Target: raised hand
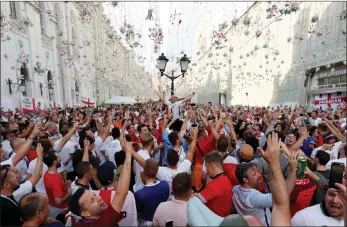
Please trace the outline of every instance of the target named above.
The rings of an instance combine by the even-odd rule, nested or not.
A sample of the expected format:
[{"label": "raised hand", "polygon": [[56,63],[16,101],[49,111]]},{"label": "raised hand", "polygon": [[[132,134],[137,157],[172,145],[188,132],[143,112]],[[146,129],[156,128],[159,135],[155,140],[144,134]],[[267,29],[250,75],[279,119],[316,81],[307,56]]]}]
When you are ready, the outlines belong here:
[{"label": "raised hand", "polygon": [[42,157],[43,155],[43,148],[41,144],[42,143],[38,143],[36,148],[36,152],[38,157]]},{"label": "raised hand", "polygon": [[39,135],[42,131],[42,126],[40,125],[36,125],[33,130],[32,133],[33,136],[35,137],[39,136]]},{"label": "raised hand", "polygon": [[258,148],[258,150],[264,159],[270,164],[274,164],[278,163],[279,165],[280,147],[280,139],[278,138],[278,134],[274,132],[272,132],[272,133],[268,135],[267,142],[267,148],[265,153],[262,148]]},{"label": "raised hand", "polygon": [[292,169],[296,169],[298,165],[298,158],[300,153],[297,151],[293,152],[291,152],[288,157],[288,163],[290,168]]},{"label": "raised hand", "polygon": [[88,149],[89,150],[90,145],[90,141],[86,139],[84,141],[84,149]]},{"label": "raised hand", "polygon": [[126,153],[128,153],[132,151],[132,144],[126,140],[125,136],[122,132],[121,138],[122,138],[121,142],[122,150]]}]

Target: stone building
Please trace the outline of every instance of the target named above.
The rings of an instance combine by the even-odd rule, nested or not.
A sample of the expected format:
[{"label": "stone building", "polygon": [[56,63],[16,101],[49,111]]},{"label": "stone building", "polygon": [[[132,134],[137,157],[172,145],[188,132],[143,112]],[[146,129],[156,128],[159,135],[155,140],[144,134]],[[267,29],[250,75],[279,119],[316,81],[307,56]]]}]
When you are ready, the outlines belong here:
[{"label": "stone building", "polygon": [[[22,98],[33,99],[33,103],[40,103],[46,107],[53,104],[58,106],[80,104],[96,103],[100,104],[114,95],[121,95],[120,85],[130,80],[130,72],[135,68],[140,68],[137,62],[129,61],[132,50],[123,46],[106,16],[101,3],[69,2],[1,2],[1,106],[8,108],[22,108]],[[122,85],[125,96],[128,88]],[[133,96],[140,95],[134,91]]]},{"label": "stone building", "polygon": [[[215,29],[205,29],[204,24],[209,19],[207,15],[197,28],[195,41],[193,61],[192,83],[196,82],[191,87],[197,91],[196,101],[203,103],[210,101],[228,104],[259,105],[276,105],[281,104],[306,106],[310,108],[333,106],[337,107],[338,102],[346,98],[346,2],[298,2],[294,3],[278,2],[254,2],[243,15],[225,18],[215,25]],[[222,26],[224,21],[227,26]]]}]

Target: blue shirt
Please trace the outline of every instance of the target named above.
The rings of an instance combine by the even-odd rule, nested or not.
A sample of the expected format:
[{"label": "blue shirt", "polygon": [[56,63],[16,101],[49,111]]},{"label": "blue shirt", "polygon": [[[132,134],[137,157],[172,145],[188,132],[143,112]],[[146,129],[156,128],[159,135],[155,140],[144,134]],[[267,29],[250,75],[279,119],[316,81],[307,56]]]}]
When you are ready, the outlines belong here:
[{"label": "blue shirt", "polygon": [[157,181],[156,183],[148,185],[145,185],[143,189],[137,191],[135,194],[136,205],[138,213],[142,220],[147,221],[152,221],[153,219],[154,214],[157,208],[161,202],[165,202],[167,201],[169,197],[170,189],[169,184],[165,181]]},{"label": "blue shirt", "polygon": [[[172,146],[171,142],[170,142],[168,137],[169,135],[169,133],[167,129],[165,129],[162,134],[162,140],[165,145],[165,149],[164,150],[162,162],[164,166],[167,166],[167,155],[168,151]],[[188,144],[186,140],[184,138],[182,141],[182,146],[185,152],[188,150]]]}]

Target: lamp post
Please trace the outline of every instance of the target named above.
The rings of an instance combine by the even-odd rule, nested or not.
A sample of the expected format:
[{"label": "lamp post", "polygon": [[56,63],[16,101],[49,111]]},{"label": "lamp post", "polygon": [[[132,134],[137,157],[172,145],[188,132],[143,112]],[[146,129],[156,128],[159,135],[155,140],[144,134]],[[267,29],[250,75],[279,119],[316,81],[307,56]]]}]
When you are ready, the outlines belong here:
[{"label": "lamp post", "polygon": [[174,72],[172,69],[172,73],[171,76],[168,75],[164,73],[165,71],[166,65],[169,60],[166,57],[163,53],[162,53],[160,57],[158,59],[159,66],[159,70],[161,74],[161,76],[165,75],[167,77],[171,80],[171,95],[174,95],[174,80],[180,77],[180,76],[184,77],[184,76],[187,71],[190,60],[187,58],[186,53],[180,60],[181,74],[177,76],[174,76]]}]

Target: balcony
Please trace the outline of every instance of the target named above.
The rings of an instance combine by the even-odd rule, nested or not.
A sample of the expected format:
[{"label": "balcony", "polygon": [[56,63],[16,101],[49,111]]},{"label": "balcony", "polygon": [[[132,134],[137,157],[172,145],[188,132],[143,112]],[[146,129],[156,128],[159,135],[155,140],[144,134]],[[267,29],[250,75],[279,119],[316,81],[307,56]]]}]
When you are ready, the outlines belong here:
[{"label": "balcony", "polygon": [[308,93],[313,95],[314,94],[328,93],[337,92],[341,92],[346,91],[347,83],[339,83],[337,84],[330,84],[326,85],[314,86],[308,91]]}]

